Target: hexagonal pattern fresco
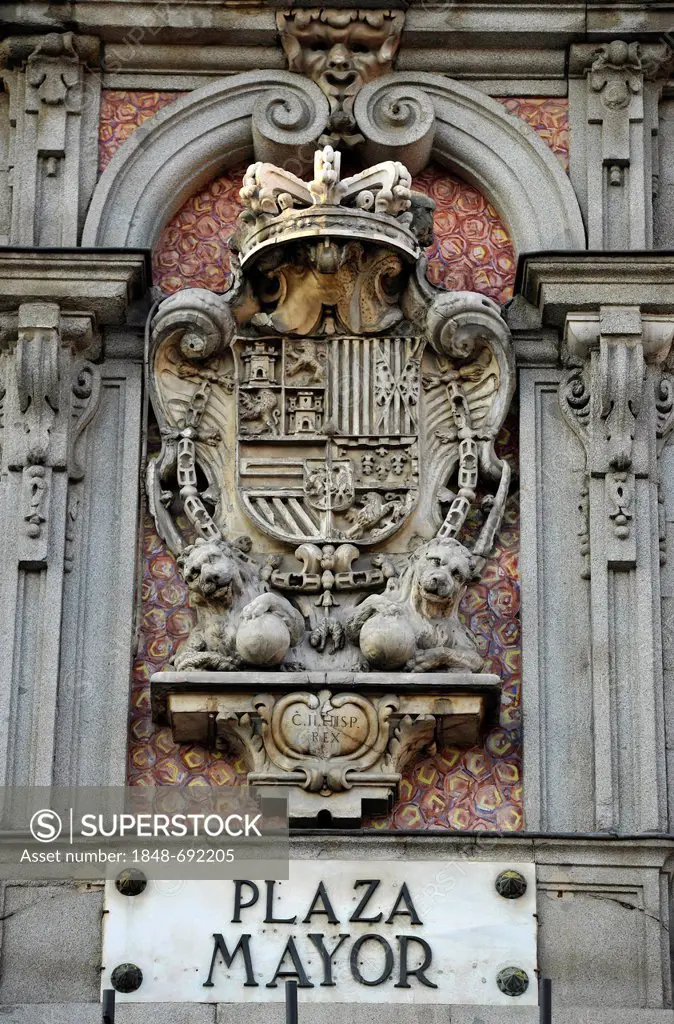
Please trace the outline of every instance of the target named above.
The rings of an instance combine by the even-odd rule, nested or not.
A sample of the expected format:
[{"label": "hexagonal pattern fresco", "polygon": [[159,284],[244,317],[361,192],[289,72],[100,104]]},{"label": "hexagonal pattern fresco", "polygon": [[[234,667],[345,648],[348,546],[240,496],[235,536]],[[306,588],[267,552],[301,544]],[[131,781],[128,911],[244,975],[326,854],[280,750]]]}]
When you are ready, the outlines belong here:
[{"label": "hexagonal pattern fresco", "polygon": [[[390,815],[366,823],[377,829],[517,830],[523,827],[521,769],[519,577],[519,509],[517,493],[512,493],[497,544],[480,584],[471,587],[462,603],[462,617],[476,635],[488,667],[502,677],[502,696],[499,720],[479,745],[468,750],[446,748],[417,763],[401,782],[399,798]],[[130,714],[129,781],[131,785],[229,785],[244,782],[243,764],[199,746],[175,746],[169,729],[154,727],[150,716],[149,677],[166,665],[195,622],[187,591],[172,556],[158,536],[148,513],[143,520],[143,574],[140,642],[134,665]],[[495,209],[478,190],[434,165],[417,177],[414,187],[432,196],[437,203],[435,244],[428,251],[430,280],[444,288],[477,290],[503,303],[511,294],[516,262],[511,240]],[[243,167],[219,177],[185,203],[165,228],[154,253],[155,280],[166,294],[192,285],[225,291],[229,276],[228,240],[239,210],[238,195]],[[179,94],[104,90],[99,144],[102,170],[132,130]],[[566,100],[545,98],[501,99],[510,112],[530,123],[567,167],[568,160],[568,121]],[[516,412],[512,414],[501,435],[498,447],[516,470],[518,445]],[[157,436],[150,441],[156,452]]]}]

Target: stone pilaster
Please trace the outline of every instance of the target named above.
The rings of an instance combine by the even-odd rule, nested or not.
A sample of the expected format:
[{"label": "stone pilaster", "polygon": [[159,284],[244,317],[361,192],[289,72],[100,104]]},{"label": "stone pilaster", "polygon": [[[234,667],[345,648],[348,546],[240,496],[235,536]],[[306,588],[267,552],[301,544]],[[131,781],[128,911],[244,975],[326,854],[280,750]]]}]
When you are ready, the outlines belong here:
[{"label": "stone pilaster", "polygon": [[[535,307],[539,326],[558,329],[561,343],[556,368],[543,370],[548,400],[533,451],[523,444],[524,507],[522,546],[526,560],[536,559],[539,568],[529,583],[523,567],[525,698],[525,755],[529,768],[529,827],[598,829],[625,832],[659,831],[667,829],[665,707],[660,618],[659,470],[658,452],[671,425],[672,393],[668,367],[674,330],[674,267],[671,260],[617,255],[600,258],[581,255],[525,259],[520,290]],[[529,422],[539,402],[522,412],[525,437],[532,433]],[[557,594],[557,615],[550,615],[550,594]],[[574,799],[558,792],[569,780]],[[556,444],[543,444],[554,432]],[[562,418],[577,440],[564,431]]]},{"label": "stone pilaster", "polygon": [[589,249],[643,249],[652,245],[653,233],[652,199],[658,171],[657,137],[658,127],[658,101],[671,59],[671,49],[665,44],[639,44],[617,40],[599,47],[583,44],[571,46],[569,90],[571,141],[570,174],[585,215]]},{"label": "stone pilaster", "polygon": [[82,220],[96,180],[97,164],[97,126],[100,92],[100,79],[87,67],[98,57],[98,40],[91,37],[76,37],[71,33],[51,33],[42,37],[20,37],[6,39],[0,48],[0,79],[4,85],[5,101],[0,104],[0,234],[4,234],[6,243],[27,246],[72,246],[77,244]]},{"label": "stone pilaster", "polygon": [[[0,698],[4,712],[0,726],[0,779],[3,785],[50,785],[56,778],[63,784],[108,782],[108,767],[86,778],[69,764],[97,744],[101,728],[111,727],[122,744],[117,754],[121,768],[113,781],[122,782],[124,761],[123,730],[114,730],[114,714],[124,721],[132,629],[134,541],[125,568],[119,550],[91,549],[86,532],[105,492],[99,476],[109,475],[108,492],[119,491],[119,466],[129,445],[136,454],[127,483],[134,489],[137,474],[139,417],[128,388],[113,423],[107,414],[109,387],[125,375],[114,360],[103,360],[102,335],[113,324],[123,322],[127,306],[145,290],[145,258],[143,253],[22,253],[0,250],[2,305],[0,316],[0,406],[1,412],[0,513],[3,574],[0,583]],[[88,654],[82,647],[97,626],[99,636],[88,641],[109,671],[96,681],[97,689],[114,687],[116,670],[123,689],[114,700],[108,691],[97,703],[97,721],[91,721],[86,666]],[[110,585],[117,595],[114,615],[101,622],[102,604],[90,600],[92,578],[100,585],[106,574],[115,574]],[[125,514],[121,495],[115,494],[114,519],[132,532],[137,517],[134,500],[131,516]],[[99,429],[100,419],[116,450],[106,450]],[[89,480],[95,474],[101,496],[93,496]],[[68,757],[54,758],[58,749],[70,751]],[[135,436],[125,437],[125,428],[135,426]],[[100,717],[108,707],[108,723]],[[140,407],[139,387],[134,402]]]}]

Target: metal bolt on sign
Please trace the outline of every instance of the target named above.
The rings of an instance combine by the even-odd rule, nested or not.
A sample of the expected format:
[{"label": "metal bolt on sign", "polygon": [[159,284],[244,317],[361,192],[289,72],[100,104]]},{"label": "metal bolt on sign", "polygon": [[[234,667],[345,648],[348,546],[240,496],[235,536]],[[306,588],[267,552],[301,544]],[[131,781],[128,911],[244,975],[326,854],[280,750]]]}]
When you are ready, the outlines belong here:
[{"label": "metal bolt on sign", "polygon": [[129,993],[137,991],[140,987],[143,980],[143,975],[141,970],[137,965],[130,963],[124,963],[119,965],[112,971],[111,982],[114,989],[118,992],[125,993]]},{"label": "metal bolt on sign", "polygon": [[517,870],[507,870],[500,873],[497,878],[495,884],[496,892],[505,899],[512,900],[522,897],[527,892],[527,882],[525,877]]},{"label": "metal bolt on sign", "polygon": [[115,886],[117,890],[121,895],[129,897],[134,897],[141,894],[147,886],[147,878],[140,870],[131,868],[121,872],[115,881]]},{"label": "metal bolt on sign", "polygon": [[508,966],[499,972],[496,979],[499,990],[504,994],[513,997],[518,997],[522,995],[527,991],[529,984],[529,978],[526,972],[521,968],[514,966]]}]

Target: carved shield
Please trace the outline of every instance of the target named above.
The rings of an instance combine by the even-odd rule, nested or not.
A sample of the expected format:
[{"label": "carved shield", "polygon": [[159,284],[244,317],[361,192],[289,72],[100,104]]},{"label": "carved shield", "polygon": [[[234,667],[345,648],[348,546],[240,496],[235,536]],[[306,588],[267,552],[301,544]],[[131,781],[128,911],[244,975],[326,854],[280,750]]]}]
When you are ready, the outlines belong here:
[{"label": "carved shield", "polygon": [[234,345],[237,368],[237,478],[240,496],[248,515],[266,534],[290,544],[311,541],[325,544],[347,540],[366,545],[377,543],[397,532],[414,508],[418,494],[420,362],[424,343],[420,338],[346,337],[302,339],[277,337],[251,341],[239,338]]}]

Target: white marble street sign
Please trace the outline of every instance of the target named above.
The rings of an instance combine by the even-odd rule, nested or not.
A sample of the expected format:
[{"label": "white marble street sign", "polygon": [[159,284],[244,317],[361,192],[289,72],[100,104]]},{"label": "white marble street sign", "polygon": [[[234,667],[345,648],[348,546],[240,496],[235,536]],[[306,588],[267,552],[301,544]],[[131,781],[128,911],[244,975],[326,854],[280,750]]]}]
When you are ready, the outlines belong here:
[{"label": "white marble street sign", "polygon": [[[122,896],[111,881],[107,883],[104,941],[103,989],[111,986],[115,968],[128,963],[140,968],[143,983],[133,992],[118,992],[119,1001],[253,1003],[283,1000],[285,979],[296,978],[302,1002],[339,1002],[537,1005],[535,871],[533,865],[459,860],[370,861],[304,860],[290,862],[290,880],[269,882],[250,879],[182,882],[150,881],[142,894]],[[495,883],[502,872],[515,867],[527,881],[527,891],[521,898],[503,898]],[[512,967],[526,974],[529,986],[518,996],[507,991],[523,987],[520,972],[512,983]]]}]

